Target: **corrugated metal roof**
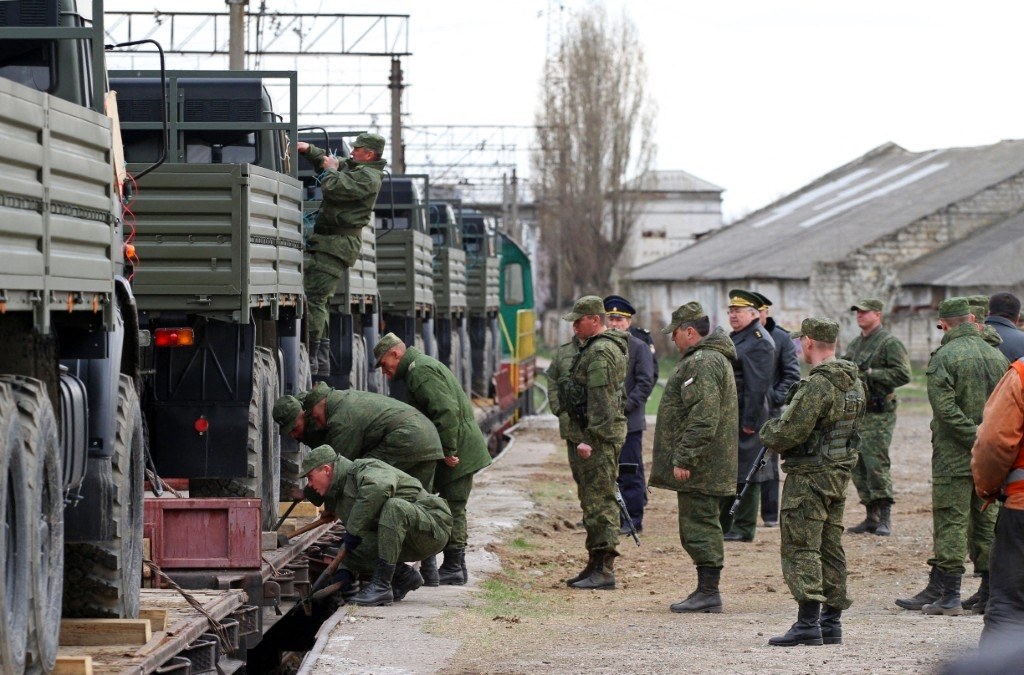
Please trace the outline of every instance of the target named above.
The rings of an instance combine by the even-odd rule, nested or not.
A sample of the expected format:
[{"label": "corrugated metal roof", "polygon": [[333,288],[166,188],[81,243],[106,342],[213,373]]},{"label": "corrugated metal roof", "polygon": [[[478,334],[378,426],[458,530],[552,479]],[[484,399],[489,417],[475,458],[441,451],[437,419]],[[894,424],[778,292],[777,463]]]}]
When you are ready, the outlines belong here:
[{"label": "corrugated metal roof", "polygon": [[722,193],[724,189],[682,170],[659,170],[648,172],[638,179],[631,182],[627,189],[634,191],[659,192],[713,192]]},{"label": "corrugated metal roof", "polygon": [[1024,213],[995,224],[964,239],[955,242],[906,266],[900,273],[901,282],[904,286],[911,285],[945,286],[951,287],[1000,286],[1014,287],[1024,283]]},{"label": "corrugated metal roof", "polygon": [[890,142],[831,172],[808,185],[679,252],[632,271],[631,278],[638,281],[673,280],[706,280],[755,277],[766,278],[809,278],[814,263],[840,261],[859,248],[1024,171],[1024,141],[1014,140],[987,146],[948,149],[913,153]]}]

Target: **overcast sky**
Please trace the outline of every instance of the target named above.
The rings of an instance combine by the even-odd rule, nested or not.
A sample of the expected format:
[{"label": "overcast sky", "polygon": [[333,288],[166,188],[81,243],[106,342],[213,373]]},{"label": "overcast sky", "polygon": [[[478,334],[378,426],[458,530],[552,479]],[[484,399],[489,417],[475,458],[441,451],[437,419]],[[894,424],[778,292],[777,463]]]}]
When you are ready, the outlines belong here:
[{"label": "overcast sky", "polygon": [[[943,147],[985,144],[1024,136],[1024,89],[1021,85],[1021,31],[1024,24],[1024,3],[989,0],[966,2],[911,0],[728,0],[714,2],[683,0],[608,0],[610,15],[625,11],[638,27],[649,68],[648,90],[657,104],[657,169],[682,169],[724,188],[724,214],[733,220],[890,140],[913,151]],[[410,14],[410,56],[403,63],[409,88],[407,107],[411,124],[531,124],[534,120],[549,25],[547,0],[350,0],[267,0],[267,9],[283,11]],[[338,81],[387,81],[387,59],[346,59],[336,69]],[[213,9],[216,0],[166,2],[107,0],[108,9]],[[588,3],[584,0],[562,0],[564,23]]]}]

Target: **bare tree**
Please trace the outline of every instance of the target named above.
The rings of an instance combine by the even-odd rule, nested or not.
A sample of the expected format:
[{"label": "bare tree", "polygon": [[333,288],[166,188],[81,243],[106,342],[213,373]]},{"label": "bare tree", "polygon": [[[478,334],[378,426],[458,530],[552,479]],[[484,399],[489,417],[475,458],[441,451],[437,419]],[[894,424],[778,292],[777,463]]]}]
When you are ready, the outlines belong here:
[{"label": "bare tree", "polygon": [[636,27],[625,14],[611,22],[602,6],[591,6],[573,18],[557,55],[546,64],[545,84],[537,120],[539,146],[533,157],[534,176],[541,241],[549,267],[543,276],[554,286],[551,295],[555,307],[564,307],[583,292],[600,293],[609,289],[609,279],[626,242],[633,233],[639,207],[637,191],[628,189],[627,183],[642,176],[650,168],[654,153],[652,138],[654,106],[645,93],[646,66]]}]

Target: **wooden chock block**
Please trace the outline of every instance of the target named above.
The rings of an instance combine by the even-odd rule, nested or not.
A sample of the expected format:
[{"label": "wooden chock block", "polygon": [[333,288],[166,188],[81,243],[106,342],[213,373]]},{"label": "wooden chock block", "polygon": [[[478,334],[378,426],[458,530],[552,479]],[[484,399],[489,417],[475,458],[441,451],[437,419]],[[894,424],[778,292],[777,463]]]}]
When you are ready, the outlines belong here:
[{"label": "wooden chock block", "polygon": [[52,671],[53,675],[93,675],[92,656],[58,656],[56,662],[54,670]]},{"label": "wooden chock block", "polygon": [[139,619],[145,619],[150,621],[151,632],[165,631],[167,622],[168,613],[168,609],[139,609]]},{"label": "wooden chock block", "polygon": [[150,640],[152,633],[150,621],[146,619],[62,619],[59,642],[59,646],[100,646],[123,645],[144,645]]},{"label": "wooden chock block", "polygon": [[[320,509],[308,501],[303,501],[296,505],[289,515],[289,518],[311,517],[314,518],[318,517]],[[283,516],[291,505],[291,502],[279,502],[279,516]]]}]

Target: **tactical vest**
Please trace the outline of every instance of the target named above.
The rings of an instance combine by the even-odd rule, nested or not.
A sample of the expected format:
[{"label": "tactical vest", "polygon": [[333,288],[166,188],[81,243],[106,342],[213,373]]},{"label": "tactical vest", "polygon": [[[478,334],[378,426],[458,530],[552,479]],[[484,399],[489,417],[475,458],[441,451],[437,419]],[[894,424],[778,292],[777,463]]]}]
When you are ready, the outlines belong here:
[{"label": "tactical vest", "polygon": [[857,421],[864,411],[867,404],[861,388],[856,386],[844,393],[842,417],[827,426],[816,427],[804,443],[785,454],[786,466],[811,465],[820,465],[826,462],[836,462],[851,458],[855,455],[860,438],[857,432]]},{"label": "tactical vest", "polygon": [[580,429],[584,430],[588,428],[588,406],[586,374],[582,378],[578,377],[579,366],[585,351],[598,340],[606,336],[600,334],[590,339],[584,347],[577,351],[570,366],[569,371],[557,384],[559,399],[563,408],[570,414]]}]

